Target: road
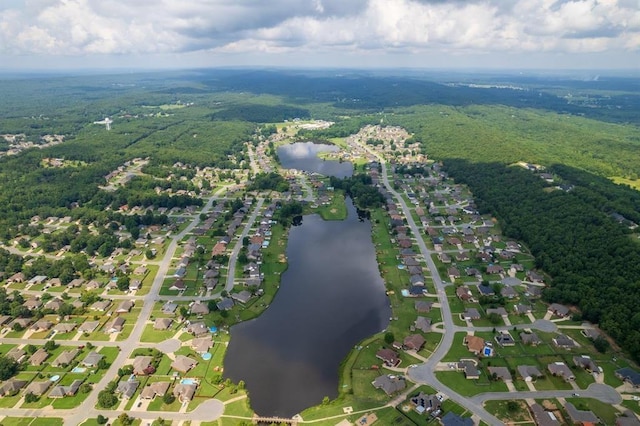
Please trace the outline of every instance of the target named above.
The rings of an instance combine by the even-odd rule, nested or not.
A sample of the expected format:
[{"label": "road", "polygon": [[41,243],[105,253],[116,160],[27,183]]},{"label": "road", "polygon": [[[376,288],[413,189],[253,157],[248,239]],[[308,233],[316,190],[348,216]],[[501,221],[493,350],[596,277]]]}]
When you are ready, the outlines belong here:
[{"label": "road", "polygon": [[491,425],[500,425],[504,423],[486,411],[480,401],[472,400],[459,394],[439,381],[434,373],[436,366],[450,349],[453,343],[456,328],[453,322],[451,311],[445,289],[445,285],[440,277],[436,266],[431,256],[434,252],[428,249],[424,242],[420,228],[416,225],[409,208],[398,192],[394,190],[389,181],[385,159],[362,144],[362,147],[377,157],[382,166],[382,181],[386,188],[394,197],[401,208],[418,246],[421,254],[425,260],[433,281],[440,305],[442,319],[445,331],[442,335],[442,340],[436,349],[427,361],[407,370],[408,377],[414,382],[426,384],[445,394],[453,401],[466,408],[483,421]]},{"label": "road", "polygon": [[229,292],[233,289],[235,278],[235,272],[238,255],[243,246],[243,239],[248,236],[251,229],[259,213],[264,202],[264,199],[259,198],[253,212],[238,239],[230,255],[230,259],[228,267],[227,281],[224,289]]}]

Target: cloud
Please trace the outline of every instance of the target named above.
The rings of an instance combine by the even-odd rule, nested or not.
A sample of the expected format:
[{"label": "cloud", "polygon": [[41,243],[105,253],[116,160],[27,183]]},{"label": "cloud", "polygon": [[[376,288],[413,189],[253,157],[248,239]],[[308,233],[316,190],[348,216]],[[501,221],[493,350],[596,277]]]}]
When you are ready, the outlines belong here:
[{"label": "cloud", "polygon": [[356,54],[400,52],[419,54],[440,52],[449,54],[547,52],[600,52],[608,49],[637,53],[640,48],[640,8],[637,0],[453,0],[266,0],[3,0],[0,10],[0,55],[50,55],[54,56],[171,54],[183,52],[228,53],[263,53],[338,52]]}]

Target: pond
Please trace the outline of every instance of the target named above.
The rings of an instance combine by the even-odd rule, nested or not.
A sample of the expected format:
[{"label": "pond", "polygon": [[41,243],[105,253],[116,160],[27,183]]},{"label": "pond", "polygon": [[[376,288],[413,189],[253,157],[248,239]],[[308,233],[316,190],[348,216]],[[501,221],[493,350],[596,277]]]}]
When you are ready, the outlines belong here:
[{"label": "pond", "polygon": [[340,150],[337,146],[310,142],[300,142],[292,144],[282,145],[277,150],[279,161],[284,168],[301,170],[313,173],[313,172],[322,174],[326,176],[334,176],[339,178],[350,177],[353,173],[353,165],[349,162],[343,162],[320,159],[316,154],[324,152],[336,152]]},{"label": "pond", "polygon": [[[288,269],[282,275],[280,288],[271,306],[257,319],[231,327],[231,338],[225,361],[225,376],[236,382],[244,380],[250,395],[252,408],[261,416],[291,416],[321,402],[324,396],[335,397],[338,391],[338,377],[340,364],[355,345],[363,339],[386,328],[391,312],[384,285],[379,273],[372,241],[370,221],[360,219],[350,199],[346,199],[348,215],[345,221],[324,221],[318,215],[304,216],[302,224],[291,228],[287,247]],[[334,161],[324,161],[315,157],[315,148],[307,151],[321,163],[339,163]]]}]

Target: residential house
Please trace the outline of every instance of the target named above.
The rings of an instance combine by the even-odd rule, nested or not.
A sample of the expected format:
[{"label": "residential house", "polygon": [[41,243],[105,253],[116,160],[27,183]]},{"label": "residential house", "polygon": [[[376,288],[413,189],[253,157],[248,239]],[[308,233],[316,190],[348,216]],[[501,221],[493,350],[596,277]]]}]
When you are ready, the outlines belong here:
[{"label": "residential house", "polygon": [[501,306],[497,308],[488,308],[486,311],[487,315],[491,315],[494,314],[498,315],[503,318],[509,317],[508,316],[508,314],[504,307],[501,307]]},{"label": "residential house", "polygon": [[156,395],[161,397],[165,395],[170,386],[171,382],[155,382],[150,384],[149,384],[141,391],[140,396],[141,399],[153,399]]},{"label": "residential house", "polygon": [[250,292],[245,290],[243,290],[237,293],[233,293],[230,295],[232,299],[239,303],[244,304],[245,304],[250,300],[252,296]]},{"label": "residential house", "polygon": [[128,313],[133,307],[135,305],[135,301],[131,300],[123,300],[118,306],[115,310],[115,313]]},{"label": "residential house", "polygon": [[77,349],[73,349],[64,351],[53,361],[52,366],[57,368],[60,367],[65,367],[69,365],[73,361],[80,351]]},{"label": "residential house", "polygon": [[85,357],[81,363],[83,366],[88,367],[96,367],[100,361],[104,358],[104,355],[98,353],[94,351],[92,351]]},{"label": "residential house", "polygon": [[431,309],[433,304],[432,302],[424,301],[416,301],[414,306],[415,306],[416,311],[419,313],[426,313],[430,312]]},{"label": "residential house", "polygon": [[463,360],[458,362],[456,366],[457,370],[464,373],[466,379],[471,380],[478,380],[480,376],[480,371],[476,363],[471,360]]},{"label": "residential house", "polygon": [[43,319],[41,319],[37,321],[31,326],[31,329],[35,332],[41,332],[48,331],[53,326],[53,322]]},{"label": "residential house", "polygon": [[17,362],[21,362],[22,359],[26,356],[26,352],[22,349],[18,348],[20,347],[15,346],[8,351],[5,356],[8,358],[12,359]]},{"label": "residential house", "polygon": [[14,320],[9,323],[7,327],[11,329],[18,327],[22,330],[23,330],[33,323],[33,319],[29,318],[15,318]]},{"label": "residential house", "polygon": [[186,285],[182,279],[176,279],[173,283],[169,288],[169,290],[174,291],[183,291],[187,289]]},{"label": "residential house", "polygon": [[152,374],[156,371],[152,364],[153,357],[149,356],[135,356],[133,363],[133,374],[138,375],[147,375]]},{"label": "residential house", "polygon": [[598,373],[599,369],[596,363],[589,356],[585,355],[579,356],[573,356],[573,361],[575,365],[582,368],[591,373]]},{"label": "residential house", "polygon": [[129,399],[133,397],[136,391],[140,384],[140,382],[136,380],[127,380],[119,382],[116,388],[115,393],[120,394],[122,398]]},{"label": "residential house", "polygon": [[419,351],[424,345],[426,341],[421,335],[417,334],[413,334],[406,337],[403,342],[403,346],[408,350]]},{"label": "residential house", "polygon": [[559,335],[551,340],[553,341],[553,342],[556,347],[560,348],[569,349],[574,348],[578,346],[576,342],[572,339],[569,337],[565,335]]},{"label": "residential house", "polygon": [[190,313],[194,315],[205,315],[210,313],[209,309],[206,303],[203,303],[199,301],[195,301],[190,304]]},{"label": "residential house", "polygon": [[0,397],[11,396],[16,394],[27,385],[28,382],[24,380],[19,380],[12,378],[0,384]]},{"label": "residential house", "polygon": [[99,321],[87,321],[80,325],[78,329],[79,332],[84,333],[91,333],[93,332],[99,327],[100,323]]},{"label": "residential house", "polygon": [[540,338],[538,337],[536,333],[532,332],[528,333],[524,332],[521,332],[520,335],[521,340],[523,344],[527,345],[536,346],[542,342]]},{"label": "residential house", "polygon": [[526,276],[529,281],[533,283],[544,283],[544,277],[540,274],[535,271],[531,270],[530,270],[526,272]]},{"label": "residential house", "polygon": [[85,289],[90,291],[99,289],[102,285],[101,283],[95,280],[92,280],[85,284]]},{"label": "residential house", "polygon": [[225,297],[216,303],[217,308],[221,311],[227,311],[232,309],[234,305],[233,299],[232,299],[228,297]]},{"label": "residential house", "polygon": [[524,380],[528,382],[532,381],[536,379],[545,376],[540,371],[537,366],[527,365],[518,365],[517,369],[519,376]]},{"label": "residential house", "polygon": [[422,331],[423,333],[427,333],[431,331],[431,318],[427,317],[418,316],[414,323],[414,329]]},{"label": "residential house", "polygon": [[43,348],[39,348],[29,359],[29,363],[33,366],[39,366],[43,364],[45,360],[49,357],[49,353],[44,349]]},{"label": "residential house", "polygon": [[530,407],[536,426],[560,426],[561,424],[557,419],[553,413],[545,410],[541,405],[535,403]]},{"label": "residential house", "polygon": [[541,295],[542,291],[542,287],[534,285],[528,285],[525,290],[525,296],[526,296],[530,298],[539,298]]},{"label": "residential house", "polygon": [[197,384],[193,383],[194,384],[185,384],[179,383],[174,387],[173,392],[174,396],[182,403],[191,401],[193,398],[197,389]]},{"label": "residential house", "polygon": [[447,275],[449,276],[452,281],[458,278],[460,278],[461,275],[459,270],[455,267],[449,267],[447,271]]},{"label": "residential house", "polygon": [[502,297],[509,299],[513,299],[513,298],[517,297],[517,293],[513,287],[508,285],[506,285],[501,288],[500,293]]},{"label": "residential house", "polygon": [[121,332],[124,326],[125,320],[123,317],[116,317],[110,322],[105,326],[105,330],[104,331],[108,334]]},{"label": "residential house", "polygon": [[529,305],[518,304],[514,305],[514,312],[519,315],[524,315],[532,312],[532,307]]},{"label": "residential house", "polygon": [[478,290],[481,295],[486,296],[494,296],[495,294],[495,292],[492,286],[480,284],[479,286],[478,284]]},{"label": "residential house", "polygon": [[425,394],[424,392],[420,392],[419,394],[415,396],[410,398],[410,402],[414,407],[415,411],[420,414],[427,413],[435,413],[440,409],[441,405],[441,401],[434,395]]},{"label": "residential house", "polygon": [[195,336],[201,336],[201,335],[210,333],[209,328],[208,329],[204,323],[203,321],[191,323],[187,326],[187,332]]},{"label": "residential house", "polygon": [[466,335],[463,340],[463,345],[467,346],[468,350],[476,355],[481,355],[485,346],[485,340],[480,337],[472,335]]},{"label": "residential house", "polygon": [[30,312],[31,311],[35,310],[39,308],[44,304],[40,300],[34,297],[27,300],[23,303],[23,306],[27,308]]},{"label": "residential house", "polygon": [[616,377],[630,384],[635,388],[640,387],[640,372],[638,372],[629,367],[625,367],[617,370],[615,372]]},{"label": "residential house", "polygon": [[214,343],[211,335],[206,335],[208,336],[198,338],[194,338],[191,343],[191,347],[196,353],[203,354],[209,351],[210,348],[213,347]]},{"label": "residential house", "polygon": [[178,305],[176,303],[172,302],[166,302],[162,307],[162,312],[165,314],[174,314],[177,309]]},{"label": "residential house", "polygon": [[154,322],[154,324],[153,328],[156,330],[166,330],[170,328],[173,322],[173,319],[169,318],[156,318]]},{"label": "residential house", "polygon": [[486,269],[486,273],[491,275],[498,274],[504,274],[504,269],[501,265],[495,264],[491,265],[488,265]]},{"label": "residential house", "polygon": [[504,382],[511,381],[512,381],[512,377],[510,372],[508,368],[506,367],[496,367],[490,366],[486,369],[488,369],[489,374],[493,376],[495,373],[495,377],[504,381]]},{"label": "residential house", "polygon": [[474,426],[474,423],[472,419],[468,417],[462,417],[450,411],[445,414],[440,420],[440,423],[444,426]]},{"label": "residential house", "polygon": [[592,411],[578,410],[571,402],[566,402],[564,407],[572,422],[572,424],[589,425],[594,425],[600,423],[599,419]]},{"label": "residential house", "polygon": [[548,308],[548,311],[561,318],[566,317],[569,313],[570,312],[568,307],[564,305],[556,303],[552,303]]},{"label": "residential house", "polygon": [[77,325],[76,323],[71,322],[69,323],[59,323],[54,326],[53,329],[56,333],[69,333],[73,331]]},{"label": "residential house", "polygon": [[621,416],[616,418],[616,426],[640,426],[640,421],[636,416],[634,413],[629,410],[628,410]]},{"label": "residential house", "polygon": [[96,311],[103,312],[107,311],[109,307],[110,307],[112,302],[111,301],[111,300],[106,299],[108,300],[101,300],[96,302],[91,305],[90,309]]},{"label": "residential house", "polygon": [[57,385],[51,390],[49,394],[49,398],[61,398],[74,396],[78,391],[84,380],[76,379],[68,386]]},{"label": "residential house", "polygon": [[197,361],[183,355],[178,355],[175,360],[171,364],[171,368],[177,371],[182,373],[186,373],[196,366],[198,363]]},{"label": "residential house", "polygon": [[62,299],[58,298],[54,298],[47,301],[44,305],[44,309],[50,310],[56,312],[64,305],[64,301]]},{"label": "residential house", "polygon": [[456,296],[461,300],[466,302],[468,301],[472,301],[473,299],[472,294],[470,290],[467,286],[460,286],[456,288]]},{"label": "residential house", "polygon": [[45,380],[43,381],[33,381],[26,387],[25,394],[31,393],[36,396],[43,396],[52,384],[51,380]]},{"label": "residential house", "polygon": [[406,388],[406,383],[403,377],[392,375],[383,375],[376,378],[371,384],[377,389],[381,389],[389,396]]},{"label": "residential house", "polygon": [[495,337],[496,342],[502,347],[506,347],[513,346],[515,345],[515,341],[509,332],[505,330],[501,330]]},{"label": "residential house", "polygon": [[550,373],[555,376],[562,377],[566,381],[576,380],[571,370],[565,363],[561,362],[556,362],[554,363],[550,363],[547,367]]},{"label": "residential house", "polygon": [[461,314],[461,318],[464,320],[479,320],[481,317],[479,311],[475,308],[468,308]]},{"label": "residential house", "polygon": [[380,350],[376,353],[376,357],[384,362],[384,364],[391,367],[395,367],[399,365],[401,361],[398,356],[396,352],[390,349],[385,348]]}]

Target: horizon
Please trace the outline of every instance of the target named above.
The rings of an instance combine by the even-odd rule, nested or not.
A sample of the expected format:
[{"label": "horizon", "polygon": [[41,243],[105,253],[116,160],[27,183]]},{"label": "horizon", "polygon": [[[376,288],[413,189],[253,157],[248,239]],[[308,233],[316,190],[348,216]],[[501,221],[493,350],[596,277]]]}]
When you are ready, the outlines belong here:
[{"label": "horizon", "polygon": [[637,0],[516,0],[509,2],[494,0],[445,1],[441,0],[311,0],[306,1],[280,0],[264,3],[241,0],[164,0],[160,3],[142,2],[129,3],[123,0],[50,0],[36,4],[25,0],[5,0],[0,8],[0,71],[109,69],[164,70],[228,67],[277,67],[385,69],[501,69],[587,70],[600,69],[605,63],[607,69],[638,70],[640,62],[640,10]]}]

